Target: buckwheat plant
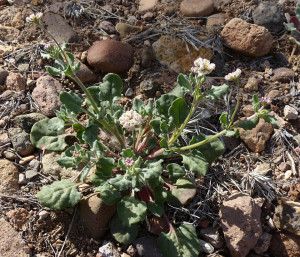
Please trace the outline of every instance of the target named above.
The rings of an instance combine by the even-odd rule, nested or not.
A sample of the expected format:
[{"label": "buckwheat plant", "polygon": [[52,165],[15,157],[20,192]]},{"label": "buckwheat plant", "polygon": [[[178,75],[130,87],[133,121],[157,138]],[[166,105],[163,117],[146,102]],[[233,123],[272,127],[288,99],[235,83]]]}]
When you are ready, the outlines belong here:
[{"label": "buckwheat plant", "polygon": [[[47,53],[42,56],[54,60],[54,67],[46,66],[47,71],[54,76],[70,76],[81,88],[85,95],[66,92],[60,93],[61,109],[55,113],[57,117],[40,121],[32,127],[31,136],[32,143],[38,148],[56,151],[64,151],[63,157],[58,160],[59,165],[67,168],[85,166],[74,180],[64,179],[43,187],[37,196],[42,205],[55,209],[61,209],[75,206],[83,196],[78,187],[83,184],[90,186],[90,193],[96,194],[108,205],[117,205],[117,213],[110,222],[111,232],[116,240],[129,245],[137,236],[140,223],[152,216],[163,217],[169,225],[169,232],[159,234],[158,241],[163,256],[199,256],[200,242],[192,225],[183,224],[175,228],[164,213],[164,204],[168,202],[175,206],[181,206],[180,197],[188,189],[196,187],[186,175],[186,170],[203,175],[205,175],[209,164],[216,160],[225,151],[219,137],[225,134],[232,136],[237,134],[238,128],[251,129],[255,127],[260,117],[275,125],[277,121],[264,109],[266,100],[259,101],[255,94],[252,100],[255,114],[248,118],[234,122],[237,107],[232,113],[224,112],[220,118],[223,130],[215,135],[207,135],[201,134],[193,137],[188,145],[183,145],[179,139],[183,131],[198,107],[206,100],[218,101],[227,93],[229,85],[213,86],[205,93],[202,88],[207,76],[216,66],[208,60],[200,58],[196,60],[189,76],[181,74],[177,78],[178,85],[171,93],[163,95],[155,101],[149,100],[147,104],[136,98],[130,110],[125,110],[118,102],[122,92],[122,80],[118,75],[110,73],[105,76],[101,84],[86,88],[76,75],[79,65],[74,63],[74,56],[66,50],[66,44],[61,45],[45,30],[40,21],[41,15],[33,15],[27,20],[42,28],[54,41],[55,45],[45,45]],[[241,70],[237,71],[225,77],[229,81],[234,81],[238,86]],[[66,143],[65,139],[72,136],[78,139],[71,147]],[[100,130],[111,138],[110,142],[105,141],[100,134]],[[79,121],[80,114],[86,114],[89,119],[85,122]],[[183,99],[187,93],[193,99],[190,104]],[[173,156],[179,157],[179,161],[175,163],[168,161]],[[66,133],[65,128],[73,128],[73,133]]]},{"label": "buckwheat plant", "polygon": [[296,8],[296,16],[288,17],[288,23],[284,23],[286,29],[291,32],[291,35],[290,40],[297,44],[299,47],[300,45],[300,7]]}]

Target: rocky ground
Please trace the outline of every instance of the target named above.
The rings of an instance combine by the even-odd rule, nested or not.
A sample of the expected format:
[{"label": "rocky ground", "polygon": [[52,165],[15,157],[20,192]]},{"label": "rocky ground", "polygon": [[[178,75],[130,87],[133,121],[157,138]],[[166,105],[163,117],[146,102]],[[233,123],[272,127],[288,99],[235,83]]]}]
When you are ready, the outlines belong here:
[{"label": "rocky ground", "polygon": [[[32,125],[37,121],[54,115],[53,110],[59,108],[59,93],[64,90],[80,93],[80,89],[72,80],[48,76],[44,67],[49,62],[41,58],[45,45],[51,41],[36,26],[25,22],[25,18],[35,12],[43,12],[43,25],[61,42],[66,39],[68,51],[73,52],[81,66],[78,76],[87,86],[100,82],[106,73],[113,72],[120,74],[124,82],[124,94],[120,102],[129,107],[136,96],[145,101],[168,92],[175,87],[178,73],[189,73],[193,60],[200,56],[209,59],[216,64],[216,68],[207,81],[205,86],[224,84],[224,76],[238,68],[242,69],[241,84],[241,107],[238,114],[239,118],[252,116],[251,100],[253,93],[271,98],[270,107],[281,125],[276,128],[262,121],[251,131],[240,131],[240,139],[222,137],[226,150],[225,154],[211,166],[207,175],[195,179],[197,189],[193,198],[183,207],[166,206],[169,219],[176,225],[183,221],[193,223],[201,240],[201,256],[225,256],[242,257],[246,256],[295,257],[300,256],[300,117],[300,86],[299,79],[300,49],[293,44],[284,28],[285,13],[294,16],[297,0],[262,1],[218,0],[97,0],[65,1],[43,0],[0,0],[0,155],[0,256],[123,256],[161,256],[156,246],[156,235],[165,228],[160,220],[150,220],[153,227],[150,234],[146,229],[140,231],[138,239],[131,246],[119,245],[107,232],[100,240],[91,237],[95,232],[96,213],[102,214],[103,221],[108,213],[114,211],[103,206],[98,198],[81,202],[81,208],[59,211],[52,211],[40,206],[35,196],[42,186],[62,177],[71,177],[77,174],[77,170],[61,168],[56,162],[61,154],[38,150],[31,144],[29,135]],[[190,125],[191,130],[216,132],[221,129],[217,119],[227,106],[235,106],[236,89],[232,88],[232,101],[199,107],[196,125]],[[83,211],[89,222],[80,220]],[[108,223],[98,225],[105,229]]]}]

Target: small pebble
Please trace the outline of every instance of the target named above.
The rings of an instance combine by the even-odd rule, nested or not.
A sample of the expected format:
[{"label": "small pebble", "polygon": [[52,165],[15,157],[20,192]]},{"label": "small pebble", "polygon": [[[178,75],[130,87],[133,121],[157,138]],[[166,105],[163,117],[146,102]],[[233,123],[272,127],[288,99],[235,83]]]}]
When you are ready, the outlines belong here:
[{"label": "small pebble", "polygon": [[290,170],[288,170],[285,172],[284,179],[287,180],[291,177],[292,173],[292,171]]},{"label": "small pebble", "polygon": [[22,165],[23,165],[29,162],[35,158],[35,156],[34,155],[30,155],[32,156],[28,156],[21,159],[23,160],[20,160],[19,164]]},{"label": "small pebble", "polygon": [[125,96],[129,97],[133,96],[134,92],[132,88],[128,88],[125,93]]},{"label": "small pebble", "polygon": [[27,183],[26,177],[25,174],[21,173],[19,175],[19,179],[18,183],[21,185],[23,185]]},{"label": "small pebble", "polygon": [[40,214],[38,214],[40,219],[44,219],[49,216],[50,213],[48,211],[44,210],[43,210],[38,213]]}]

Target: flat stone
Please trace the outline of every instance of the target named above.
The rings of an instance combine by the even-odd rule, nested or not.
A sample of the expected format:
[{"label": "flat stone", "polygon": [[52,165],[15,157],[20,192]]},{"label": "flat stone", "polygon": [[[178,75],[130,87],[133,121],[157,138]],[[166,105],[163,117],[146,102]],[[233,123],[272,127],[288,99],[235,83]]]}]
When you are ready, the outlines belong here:
[{"label": "flat stone", "polygon": [[234,18],[227,23],[223,29],[221,33],[222,41],[231,48],[236,51],[249,56],[258,57],[268,54],[272,46],[273,38],[269,31],[264,27],[253,24],[248,23],[240,18]]},{"label": "flat stone", "polygon": [[137,9],[141,12],[149,11],[150,10],[155,7],[158,2],[158,0],[141,0],[139,4],[139,9]]},{"label": "flat stone", "polygon": [[59,110],[61,103],[59,99],[59,95],[62,90],[62,86],[59,81],[58,81],[49,75],[47,75],[39,78],[36,83],[36,87],[33,89],[32,94],[32,98],[35,100],[39,107],[42,112],[47,116],[51,117],[55,116],[54,110]]},{"label": "flat stone", "polygon": [[214,9],[214,5],[212,1],[210,0],[185,0],[181,3],[180,7],[180,11],[184,16],[189,17],[195,17],[208,16],[212,13]]},{"label": "flat stone", "polygon": [[227,246],[229,249],[232,257],[244,257],[248,254],[251,249],[255,247],[256,243],[263,233],[260,220],[261,212],[260,208],[250,196],[243,195],[242,193],[238,193],[231,196],[225,201],[223,203],[220,210],[221,226],[223,230],[224,235]]},{"label": "flat stone", "polygon": [[51,13],[52,12],[48,12],[43,16],[43,20],[46,28],[53,36],[61,44],[64,40],[68,43],[72,43],[77,42],[81,39],[80,38],[70,25],[68,24],[64,18],[57,14]]},{"label": "flat stone", "polygon": [[98,196],[94,195],[90,197],[84,197],[80,202],[80,220],[83,225],[87,230],[88,234],[95,239],[99,239],[106,233],[109,228],[109,222],[112,217],[116,212],[117,208],[117,204],[111,206],[104,204],[102,200]]},{"label": "flat stone", "polygon": [[268,141],[272,134],[274,129],[273,128],[270,124],[266,122],[262,119],[261,118],[256,126],[256,127],[250,130],[245,130],[239,127],[240,137],[252,151],[258,153],[264,150],[265,148],[266,142]]},{"label": "flat stone", "polygon": [[284,82],[288,82],[294,78],[295,76],[295,72],[291,69],[283,67],[279,67],[281,68],[278,68],[273,71],[274,75],[271,78],[271,80],[275,81]]},{"label": "flat stone", "polygon": [[298,111],[296,109],[289,105],[286,105],[284,108],[284,118],[287,120],[294,120],[298,119]]},{"label": "flat stone", "polygon": [[199,47],[199,51],[195,50],[190,44],[189,47],[191,58],[187,51],[185,43],[181,39],[167,35],[163,35],[160,39],[153,43],[152,47],[156,58],[161,64],[166,65],[170,68],[179,73],[189,73],[190,69],[193,65],[193,61],[200,57],[210,60],[213,56],[212,49],[207,47]]},{"label": "flat stone", "polygon": [[29,257],[30,255],[25,253],[25,243],[21,238],[21,234],[14,230],[9,223],[4,218],[0,218],[0,232],[1,236],[0,245],[0,256],[6,257],[4,256],[11,257],[15,256],[22,257]]},{"label": "flat stone", "polygon": [[9,75],[7,76],[5,84],[7,89],[9,90],[16,91],[18,92],[26,89],[26,78],[22,75],[18,73],[9,73]]},{"label": "flat stone", "polygon": [[283,6],[278,3],[270,2],[261,2],[258,7],[254,9],[252,13],[252,17],[255,24],[266,27],[269,31],[273,33],[277,33],[284,29],[283,23],[285,22],[284,10]]},{"label": "flat stone", "polygon": [[28,169],[30,170],[26,170],[25,175],[27,180],[32,180],[38,176],[39,174],[36,170],[32,169]]},{"label": "flat stone", "polygon": [[271,90],[268,94],[268,98],[273,99],[271,98],[276,98],[280,96],[281,96],[281,92],[278,90],[275,89]]},{"label": "flat stone", "polygon": [[88,51],[87,62],[97,71],[117,73],[121,73],[125,72],[129,70],[133,63],[133,57],[134,51],[132,46],[127,43],[117,41],[113,40],[104,40],[100,41],[95,41]]},{"label": "flat stone", "polygon": [[0,193],[9,193],[17,191],[19,189],[18,180],[19,172],[16,166],[11,162],[5,159],[0,159]]},{"label": "flat stone", "polygon": [[203,252],[209,254],[214,252],[214,247],[209,243],[205,241],[200,239],[200,252]]}]

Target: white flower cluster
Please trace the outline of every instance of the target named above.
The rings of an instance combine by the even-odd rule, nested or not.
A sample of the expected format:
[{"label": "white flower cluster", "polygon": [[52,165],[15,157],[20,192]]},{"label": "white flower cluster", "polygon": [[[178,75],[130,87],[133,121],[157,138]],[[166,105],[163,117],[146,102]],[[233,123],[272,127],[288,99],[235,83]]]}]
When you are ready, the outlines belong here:
[{"label": "white flower cluster", "polygon": [[238,69],[237,70],[233,72],[228,74],[228,75],[225,76],[225,80],[229,81],[233,81],[237,80],[240,76],[241,75],[241,71],[242,70]]},{"label": "white flower cluster", "polygon": [[136,126],[141,126],[143,122],[144,122],[142,117],[140,114],[133,110],[131,110],[122,114],[120,118],[119,119],[120,123],[123,127],[129,131],[133,131]]},{"label": "white flower cluster", "polygon": [[199,58],[194,61],[194,67],[191,68],[191,71],[195,73],[198,73],[198,76],[200,76],[208,74],[213,70],[215,69],[215,65],[214,63],[210,63],[210,61],[206,59],[200,58]]},{"label": "white flower cluster", "polygon": [[40,11],[39,13],[33,14],[29,15],[31,16],[26,17],[26,21],[29,22],[35,22],[35,23],[39,21],[43,15]]}]

